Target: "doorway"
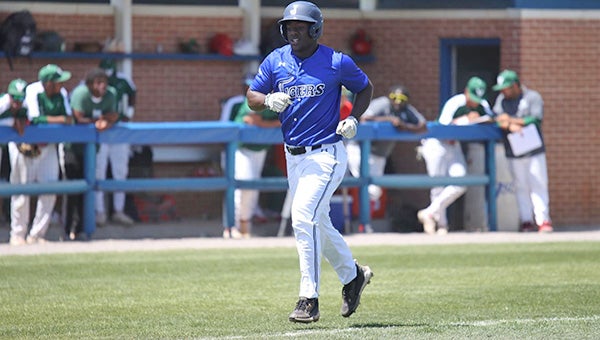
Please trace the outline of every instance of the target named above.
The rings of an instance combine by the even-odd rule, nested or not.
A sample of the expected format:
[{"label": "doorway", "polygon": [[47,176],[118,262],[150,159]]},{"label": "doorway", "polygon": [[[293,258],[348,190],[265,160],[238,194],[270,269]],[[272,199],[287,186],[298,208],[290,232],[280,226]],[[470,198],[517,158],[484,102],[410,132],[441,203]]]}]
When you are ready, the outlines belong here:
[{"label": "doorway", "polygon": [[[469,79],[475,75],[481,78],[487,83],[487,90],[484,97],[492,108],[498,93],[491,88],[496,82],[496,78],[499,72],[500,58],[500,39],[491,38],[483,39],[441,39],[440,44],[440,112],[443,105],[450,97],[463,91]],[[449,207],[447,212],[449,225],[455,230],[463,230],[475,231],[487,229],[487,211],[485,195],[485,187],[476,186],[468,188],[466,193]],[[485,173],[484,146],[480,143],[471,143],[463,146],[467,163],[467,171],[471,174]]]}]

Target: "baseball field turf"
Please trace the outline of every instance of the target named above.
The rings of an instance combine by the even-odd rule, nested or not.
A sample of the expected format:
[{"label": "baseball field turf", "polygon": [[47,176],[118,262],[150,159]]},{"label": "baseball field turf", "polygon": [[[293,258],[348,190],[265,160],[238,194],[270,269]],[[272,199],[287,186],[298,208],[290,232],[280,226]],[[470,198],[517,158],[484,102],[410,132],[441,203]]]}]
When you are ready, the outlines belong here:
[{"label": "baseball field turf", "polygon": [[297,299],[299,276],[296,250],[288,247],[274,248],[184,250],[74,254],[50,254],[27,256],[0,256],[0,338],[7,339],[370,339],[600,339],[600,242],[581,242],[552,243],[368,246],[353,247],[354,256],[373,269],[375,276],[364,292],[359,309],[349,318],[340,317],[341,286],[328,264],[324,262],[320,302],[321,320],[311,324],[293,324],[287,318]]}]

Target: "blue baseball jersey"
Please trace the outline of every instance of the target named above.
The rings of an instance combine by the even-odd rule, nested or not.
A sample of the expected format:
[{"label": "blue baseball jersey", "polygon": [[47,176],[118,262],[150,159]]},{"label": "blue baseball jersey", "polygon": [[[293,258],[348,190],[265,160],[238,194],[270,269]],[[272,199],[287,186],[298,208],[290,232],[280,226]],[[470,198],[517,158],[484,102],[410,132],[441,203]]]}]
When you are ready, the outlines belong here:
[{"label": "blue baseball jersey", "polygon": [[285,92],[291,97],[292,103],[287,109],[279,114],[285,144],[297,146],[308,146],[338,142],[342,137],[335,132],[340,119],[340,111],[341,89],[342,85],[354,93],[361,92],[368,84],[368,77],[354,62],[349,56],[320,44],[314,54],[304,60],[293,55],[290,44],[272,51],[261,64],[257,75],[250,86],[251,90],[267,94],[273,92]]}]

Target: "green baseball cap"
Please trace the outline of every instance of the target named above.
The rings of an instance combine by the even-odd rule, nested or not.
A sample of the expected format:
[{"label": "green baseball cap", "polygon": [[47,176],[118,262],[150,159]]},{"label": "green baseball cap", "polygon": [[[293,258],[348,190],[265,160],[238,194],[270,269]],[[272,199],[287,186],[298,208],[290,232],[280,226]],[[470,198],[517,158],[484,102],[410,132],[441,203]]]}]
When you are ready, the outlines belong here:
[{"label": "green baseball cap", "polygon": [[471,77],[468,82],[466,87],[470,98],[473,102],[479,103],[482,101],[486,91],[487,86],[485,82],[481,78],[477,77]]},{"label": "green baseball cap", "polygon": [[511,70],[504,70],[498,75],[497,80],[497,84],[493,86],[493,90],[498,91],[507,88],[511,86],[515,83],[517,83],[520,81],[516,72]]},{"label": "green baseball cap", "polygon": [[11,95],[14,100],[19,101],[23,101],[25,97],[25,88],[26,88],[28,84],[25,80],[21,79],[14,79],[9,83],[7,92]]},{"label": "green baseball cap", "polygon": [[49,82],[47,81],[58,82],[65,82],[71,78],[71,72],[65,71],[58,66],[54,64],[48,64],[40,69],[38,76],[38,79],[43,82]]},{"label": "green baseball cap", "polygon": [[99,63],[99,67],[103,69],[116,69],[117,66],[115,60],[113,59],[104,59]]}]

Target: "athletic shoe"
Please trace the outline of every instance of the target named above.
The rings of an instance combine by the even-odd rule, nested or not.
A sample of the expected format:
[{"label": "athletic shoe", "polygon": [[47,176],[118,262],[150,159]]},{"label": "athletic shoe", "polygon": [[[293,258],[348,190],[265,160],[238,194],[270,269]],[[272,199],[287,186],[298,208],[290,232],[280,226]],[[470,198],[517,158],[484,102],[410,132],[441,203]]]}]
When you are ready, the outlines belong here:
[{"label": "athletic shoe", "polygon": [[448,228],[446,227],[441,227],[437,229],[437,234],[440,235],[447,235],[448,233]]},{"label": "athletic shoe", "polygon": [[289,320],[292,322],[297,322],[306,323],[315,322],[319,320],[320,316],[318,302],[318,298],[309,299],[302,296],[298,301],[294,310],[289,316]]},{"label": "athletic shoe", "polygon": [[519,228],[519,232],[532,232],[536,230],[536,226],[531,222],[527,221],[522,223]]},{"label": "athletic shoe", "polygon": [[436,222],[432,215],[433,214],[428,213],[424,208],[423,210],[419,210],[417,216],[420,222],[422,223],[423,227],[425,233],[430,235],[435,234],[436,230]]},{"label": "athletic shoe", "polygon": [[9,242],[11,246],[19,246],[27,244],[25,238],[21,237],[10,237],[10,241]]},{"label": "athletic shoe", "polygon": [[223,238],[227,239],[231,238],[232,239],[236,239],[249,238],[249,234],[245,234],[248,236],[244,237],[246,236],[240,232],[238,228],[234,227],[230,228],[225,228],[223,232]]},{"label": "athletic shoe", "polygon": [[342,290],[342,300],[341,315],[344,317],[349,317],[355,312],[359,305],[362,292],[365,287],[370,281],[374,274],[368,266],[362,266],[356,263],[357,275],[352,281],[344,286]]},{"label": "athletic shoe", "polygon": [[545,221],[540,225],[539,230],[539,232],[542,233],[551,233],[553,232],[553,228],[551,222],[547,221]]},{"label": "athletic shoe", "polygon": [[112,220],[117,223],[128,226],[133,225],[134,223],[133,219],[132,219],[128,216],[122,212],[115,212],[112,217]]},{"label": "athletic shoe", "polygon": [[96,214],[96,224],[99,226],[105,226],[107,221],[107,217],[105,213],[103,212],[99,212],[97,213]]},{"label": "athletic shoe", "polygon": [[32,236],[31,235],[27,237],[26,242],[28,244],[43,244],[47,243],[47,240],[41,237],[38,237]]}]

